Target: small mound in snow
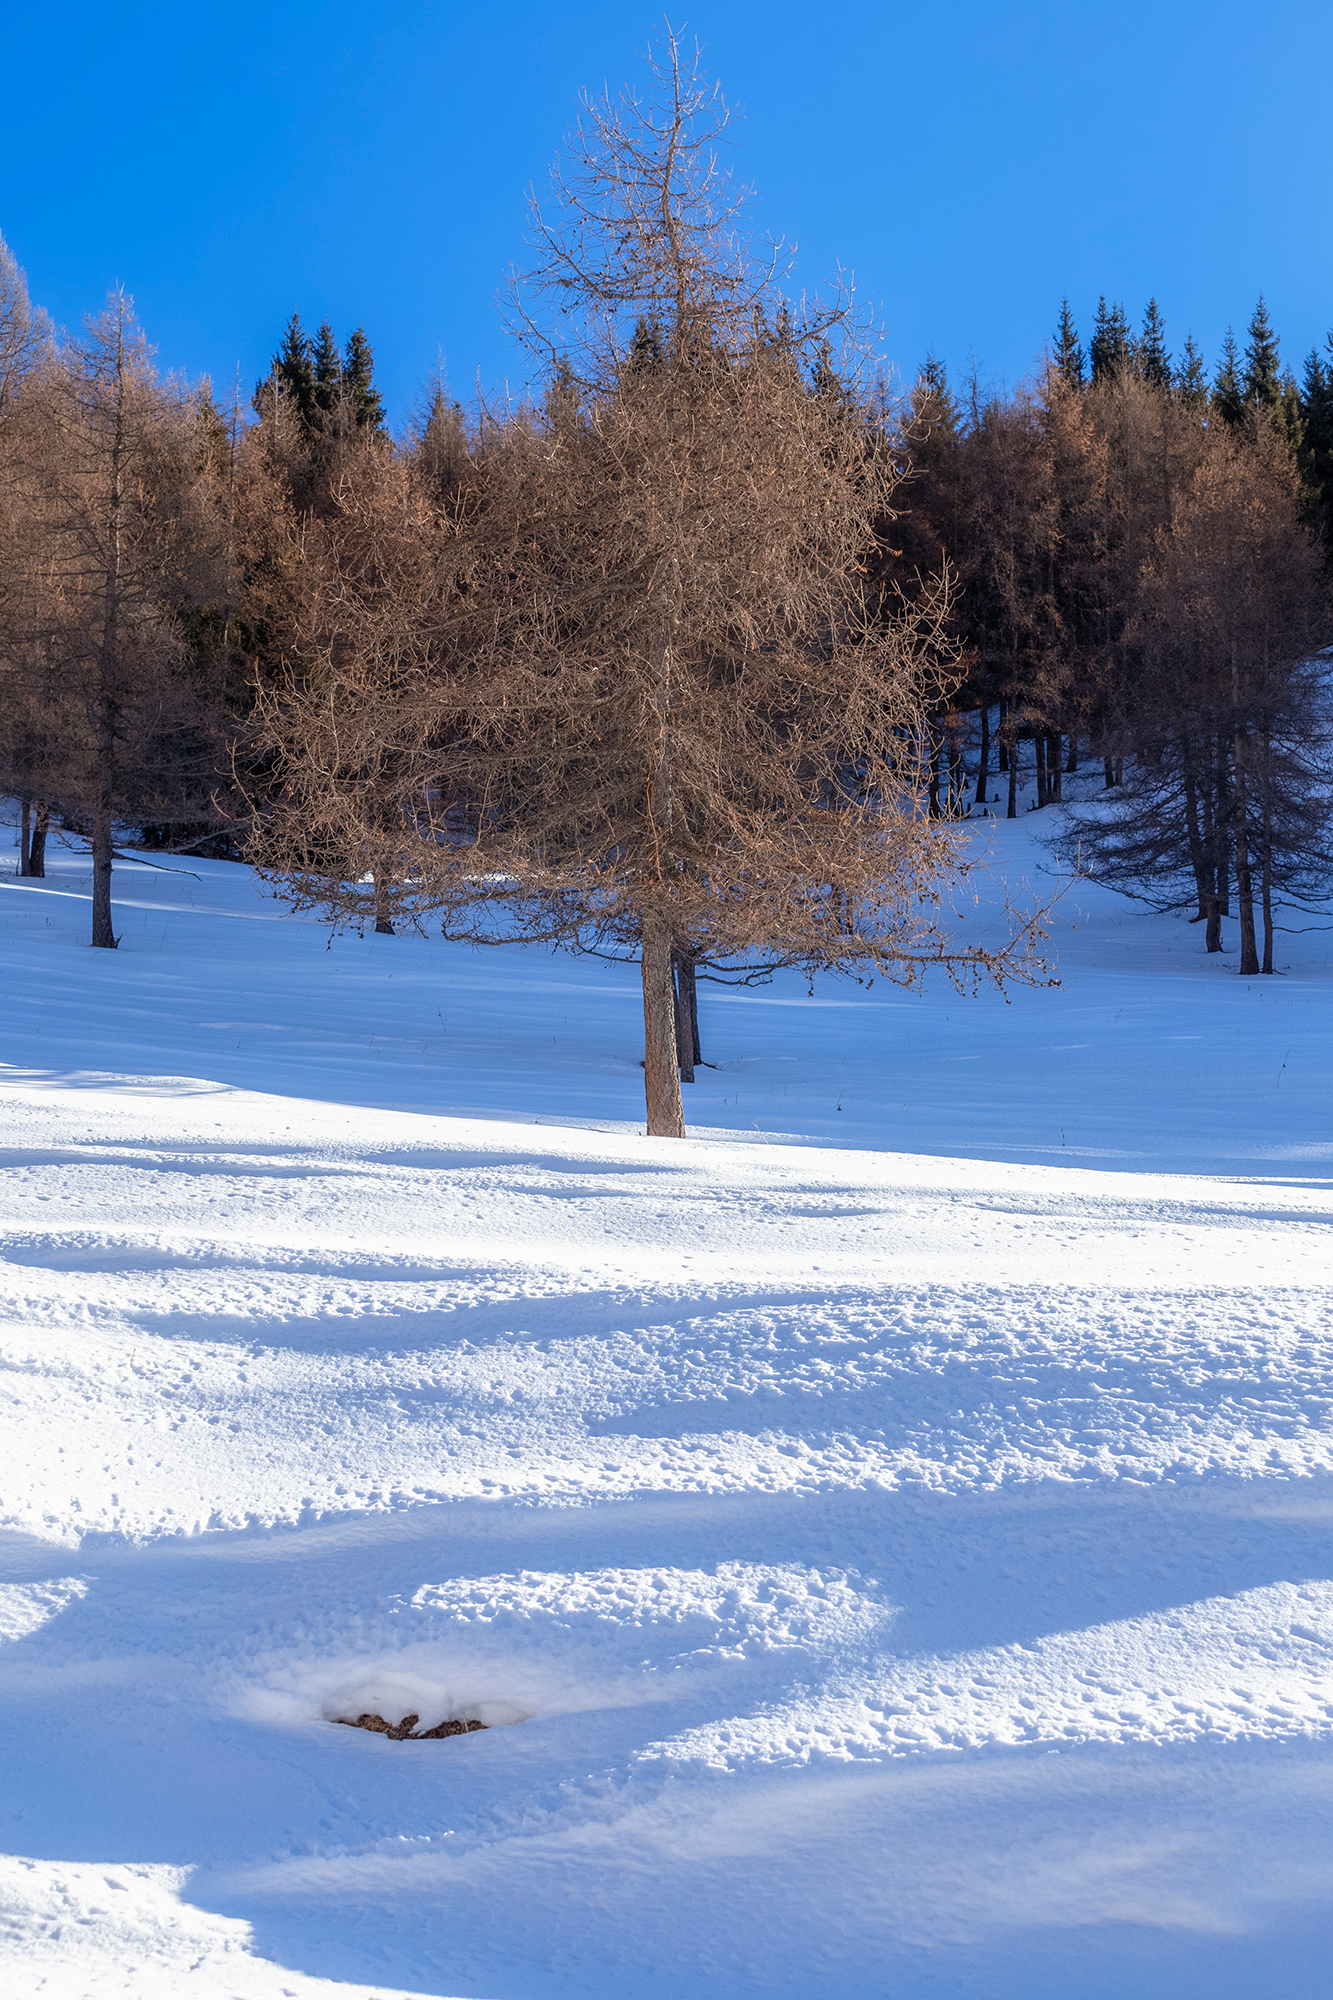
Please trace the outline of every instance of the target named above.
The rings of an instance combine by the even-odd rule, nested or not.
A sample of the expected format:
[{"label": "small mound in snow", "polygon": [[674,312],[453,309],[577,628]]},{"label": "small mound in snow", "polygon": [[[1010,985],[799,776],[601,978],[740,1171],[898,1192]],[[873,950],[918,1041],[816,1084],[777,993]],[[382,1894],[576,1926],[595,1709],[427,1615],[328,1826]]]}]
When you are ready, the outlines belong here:
[{"label": "small mound in snow", "polygon": [[337,1723],[384,1735],[393,1740],[418,1740],[439,1739],[479,1731],[491,1726],[476,1718],[447,1718],[430,1728],[418,1729],[420,1718],[418,1713],[408,1713],[396,1724],[391,1723],[378,1713],[364,1712],[355,1717],[339,1716],[332,1719]]}]

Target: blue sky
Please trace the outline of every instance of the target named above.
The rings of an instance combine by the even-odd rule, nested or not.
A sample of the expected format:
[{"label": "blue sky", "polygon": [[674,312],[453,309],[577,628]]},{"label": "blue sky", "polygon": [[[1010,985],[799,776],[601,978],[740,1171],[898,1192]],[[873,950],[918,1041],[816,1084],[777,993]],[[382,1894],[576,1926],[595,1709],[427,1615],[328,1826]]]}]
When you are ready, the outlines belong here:
[{"label": "blue sky", "polygon": [[[1033,366],[1067,290],[1085,338],[1100,291],[1122,298],[1135,321],[1155,291],[1174,347],[1191,328],[1212,365],[1227,321],[1241,330],[1261,289],[1294,364],[1333,327],[1333,149],[1329,142],[1333,9],[1326,0],[1272,0],[1262,7],[1180,0],[1075,6],[944,0],[932,7],[707,0],[683,16],[738,108],[734,167],[757,190],[756,223],[798,242],[797,279],[818,289],[841,262],[883,320],[885,353],[908,375],[932,346],[952,368],[1011,381]],[[511,262],[523,259],[524,185],[545,175],[583,87],[628,80],[657,17],[651,6],[456,5],[440,0],[314,1],[300,8],[126,0],[118,7],[0,0],[8,78],[0,152],[0,228],[56,320],[71,325],[119,279],[133,292],[162,364],[229,385],[238,361],[247,395],[295,307],[311,327],[327,314],[341,336],[364,321],[395,422],[443,356],[455,393],[523,382],[525,361],[503,330],[495,300]]]}]

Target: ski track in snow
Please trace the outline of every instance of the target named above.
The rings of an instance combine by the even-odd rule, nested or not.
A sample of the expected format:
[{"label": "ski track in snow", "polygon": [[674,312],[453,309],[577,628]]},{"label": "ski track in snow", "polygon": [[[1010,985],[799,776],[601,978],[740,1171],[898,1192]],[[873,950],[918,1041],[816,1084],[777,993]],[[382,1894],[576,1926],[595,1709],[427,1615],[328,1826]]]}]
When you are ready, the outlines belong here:
[{"label": "ski track in snow", "polygon": [[[1178,928],[1087,891],[1063,987],[995,1004],[821,991],[803,1014],[796,983],[704,1012],[723,1067],[702,1079],[689,1142],[650,1142],[634,1131],[634,987],[624,971],[511,952],[480,959],[409,938],[339,951],[255,898],[244,871],[200,863],[199,879],[116,871],[144,926],[109,963],[77,945],[86,910],[77,856],[57,854],[50,885],[0,885],[10,1064],[0,1074],[0,1679],[8,1715],[0,1924],[8,1990],[25,1995],[669,2000],[736,1995],[1222,2000],[1323,1994],[1333,1902],[1333,1189],[1326,1177],[1329,976],[1319,952],[1261,991],[1161,943]],[[447,1103],[422,1026],[422,1110],[405,1109],[409,1037],[397,1032],[385,1080],[376,1035],[472,979],[485,1015],[461,1034]],[[365,1709],[492,1725],[448,1742],[398,1742],[333,1724]],[[827,1115],[850,1067],[868,1078],[842,1147]],[[781,1084],[789,1144],[744,1118]],[[1139,1073],[1115,1023],[1129,1009],[1145,1056]],[[1002,831],[1026,868],[1041,861],[1026,829]],[[1296,1046],[1308,1080],[1295,1092],[1278,1063]],[[1082,1120],[1076,1161],[1046,1136]],[[330,1045],[299,1045],[302,1005]]]}]

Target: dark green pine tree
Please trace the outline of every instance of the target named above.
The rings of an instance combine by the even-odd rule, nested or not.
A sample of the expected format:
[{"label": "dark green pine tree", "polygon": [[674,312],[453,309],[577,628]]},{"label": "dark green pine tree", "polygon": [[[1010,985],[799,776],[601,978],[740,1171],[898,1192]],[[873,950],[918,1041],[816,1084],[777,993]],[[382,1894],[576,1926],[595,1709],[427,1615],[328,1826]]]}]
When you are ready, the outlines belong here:
[{"label": "dark green pine tree", "polygon": [[1247,330],[1249,339],[1245,354],[1245,367],[1241,385],[1244,401],[1251,407],[1275,413],[1282,399],[1282,379],[1279,358],[1279,342],[1269,320],[1264,299],[1261,293]]},{"label": "dark green pine tree", "polygon": [[1055,366],[1071,389],[1080,390],[1084,387],[1084,358],[1067,296],[1063,298],[1057,329],[1053,358]]},{"label": "dark green pine tree", "polygon": [[932,352],[921,366],[918,379],[916,401],[918,418],[950,440],[955,440],[960,436],[962,418],[960,409],[949,388],[946,366]]},{"label": "dark green pine tree", "polygon": [[1317,350],[1312,350],[1305,364],[1301,401],[1302,432],[1297,455],[1298,466],[1309,495],[1309,519],[1323,540],[1329,561],[1333,565],[1333,331],[1326,341],[1328,361],[1322,360]]},{"label": "dark green pine tree", "polygon": [[1180,362],[1175,369],[1172,380],[1176,393],[1186,405],[1197,412],[1205,410],[1209,401],[1209,390],[1203,356],[1191,334],[1187,334]]},{"label": "dark green pine tree", "polygon": [[1232,329],[1228,326],[1222,345],[1222,353],[1214,383],[1212,397],[1213,406],[1219,416],[1234,428],[1240,425],[1245,415],[1245,408],[1237,344]]},{"label": "dark green pine tree", "polygon": [[1273,419],[1278,433],[1283,439],[1293,457],[1298,459],[1304,430],[1301,392],[1291,368],[1285,368],[1281,376],[1279,401],[1273,413]]},{"label": "dark green pine tree", "polygon": [[343,370],[332,326],[327,318],[320,326],[312,348],[312,359],[314,382],[314,397],[317,408],[326,416],[332,416],[340,403],[343,391]]},{"label": "dark green pine tree", "polygon": [[1123,306],[1117,303],[1109,306],[1103,294],[1099,300],[1097,315],[1089,350],[1092,379],[1094,383],[1109,379],[1131,366],[1134,359],[1134,350]]},{"label": "dark green pine tree", "polygon": [[1172,386],[1171,358],[1165,344],[1165,326],[1155,298],[1151,296],[1145,312],[1142,331],[1137,350],[1137,369],[1142,379],[1151,386],[1166,390]]},{"label": "dark green pine tree", "polygon": [[642,314],[636,324],[630,344],[628,360],[629,369],[633,373],[655,372],[661,366],[663,359],[663,346],[660,325]]},{"label": "dark green pine tree", "polygon": [[252,402],[257,414],[263,416],[265,393],[270,383],[275,383],[289,398],[303,424],[307,426],[312,422],[315,409],[315,377],[308,339],[302,328],[299,314],[294,312],[287,325],[280,348],[273,358],[268,376],[257,385]]},{"label": "dark green pine tree", "polygon": [[349,338],[345,353],[342,374],[343,389],[351,404],[357,427],[377,432],[386,428],[383,400],[373,381],[373,351],[362,327],[358,327]]}]

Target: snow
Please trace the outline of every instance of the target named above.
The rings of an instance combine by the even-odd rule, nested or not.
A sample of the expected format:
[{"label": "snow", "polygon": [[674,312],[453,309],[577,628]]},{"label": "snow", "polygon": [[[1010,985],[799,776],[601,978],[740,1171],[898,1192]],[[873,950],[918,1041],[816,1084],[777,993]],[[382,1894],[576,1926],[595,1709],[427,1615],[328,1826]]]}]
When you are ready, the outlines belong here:
[{"label": "snow", "polygon": [[[1333,1901],[1333,1359],[1329,1338],[1333,932],[1283,933],[1277,978],[1241,981],[1188,924],[1077,882],[1051,926],[1060,985],[972,998],[781,978],[762,990],[700,989],[707,1069],[687,1092],[688,1141],[645,1139],[635,969],[508,948],[480,955],[427,938],[328,937],[223,863],[117,866],[118,953],[87,950],[87,857],[53,842],[46,884],[0,879],[3,1452],[0,1473],[0,1682],[8,1727],[0,1815],[0,1959],[16,1995],[645,2000],[788,1994],[807,2000],[1110,2000],[1322,1995]],[[1013,890],[1057,886],[1036,816],[984,832]],[[444,1741],[400,1742],[335,1723],[365,1710],[490,1724]],[[966,920],[993,936],[998,889]]]}]

